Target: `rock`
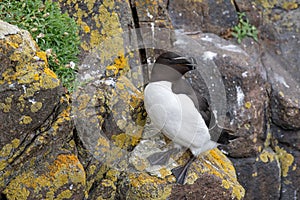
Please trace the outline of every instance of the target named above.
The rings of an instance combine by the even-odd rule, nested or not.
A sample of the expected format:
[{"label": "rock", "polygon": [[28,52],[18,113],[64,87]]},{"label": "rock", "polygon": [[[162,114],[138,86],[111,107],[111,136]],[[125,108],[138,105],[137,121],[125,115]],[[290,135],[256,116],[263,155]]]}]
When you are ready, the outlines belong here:
[{"label": "rock", "polygon": [[277,126],[273,124],[271,127],[272,131],[272,133],[275,139],[281,144],[287,144],[293,149],[296,151],[299,151],[300,149],[300,131],[298,130],[290,130],[282,129],[282,128]]},{"label": "rock", "polygon": [[286,130],[279,127],[275,125],[271,125],[271,129],[275,139],[274,144],[274,148],[279,159],[281,167],[281,177],[282,175],[281,182],[281,198],[286,199],[291,199],[295,198],[300,195],[299,192],[299,187],[298,182],[300,174],[300,170],[298,169],[299,163],[299,150],[300,148],[299,143],[300,135],[300,131]]},{"label": "rock", "polygon": [[[71,114],[68,96],[64,95],[58,79],[52,71],[47,68],[47,61],[44,53],[40,51],[27,32],[1,21],[0,26],[0,75],[0,122],[0,160],[0,199],[51,199],[55,198],[76,199],[182,199],[208,198],[213,199],[296,199],[299,195],[299,101],[299,35],[297,31],[299,24],[298,3],[279,1],[260,1],[255,4],[251,1],[192,1],[188,2],[172,1],[133,1],[116,1],[90,2],[58,0],[63,11],[75,17],[81,29],[82,67],[79,90],[73,96]],[[237,138],[226,145],[208,152],[198,157],[189,170],[185,185],[176,185],[174,176],[170,172],[171,168],[156,166],[156,173],[150,173],[147,158],[147,147],[152,152],[162,148],[156,143],[166,145],[168,140],[161,136],[146,144],[143,131],[146,116],[143,106],[142,88],[148,77],[151,66],[145,65],[154,60],[161,50],[175,50],[196,58],[198,62],[198,70],[186,76],[195,90],[202,92],[212,104],[220,126],[232,129]],[[245,12],[251,23],[259,29],[259,43],[254,43],[252,39],[246,38],[239,47],[228,41],[224,40],[213,34],[198,34],[204,32],[222,34],[237,23],[237,11]],[[187,151],[178,159],[170,160],[176,166],[185,163],[190,155]],[[188,36],[173,32],[173,27],[182,29]],[[71,117],[75,118],[75,131]],[[228,155],[230,161],[222,152]]]},{"label": "rock", "polygon": [[[119,198],[136,199],[163,199],[171,195],[172,189],[175,179],[167,169],[160,169],[161,178],[149,174],[145,169],[145,163],[136,159],[132,159],[133,153],[142,136],[138,124],[143,121],[143,110],[137,109],[142,101],[142,97],[141,93],[138,89],[139,84],[133,84],[131,70],[140,63],[135,63],[129,68],[128,63],[131,60],[130,55],[120,53],[109,65],[104,64],[109,62],[101,55],[102,49],[91,54],[84,60],[79,80],[85,83],[74,96],[73,101],[73,108],[74,114],[77,118],[75,122],[79,140],[82,144],[79,153],[83,164],[87,171],[89,198],[93,198],[97,196],[107,199]],[[217,150],[216,152],[200,160],[199,163],[203,163],[206,159],[214,164],[205,163],[200,167],[196,167],[191,173],[191,180],[187,183],[192,185],[196,183],[196,179],[201,178],[201,174],[205,173],[208,180],[217,186],[218,185],[219,194],[225,193],[230,197],[241,199],[244,194],[244,190],[236,180],[234,169],[228,159]],[[144,20],[139,24],[141,28],[154,21],[154,25],[164,24],[168,24],[167,18],[165,22],[156,18],[150,19],[151,17],[142,16]],[[142,10],[144,4],[135,3],[136,9],[141,9],[137,11],[137,17],[146,11]],[[157,13],[151,13],[165,7],[155,3],[153,4],[160,9],[150,9],[148,15],[158,16]],[[150,29],[141,30],[141,33],[151,35]],[[155,32],[154,35],[164,33],[162,28],[162,32]],[[166,44],[170,41],[167,34]],[[157,40],[158,44],[165,40]],[[214,174],[214,167],[218,169]],[[111,37],[113,41],[118,38]],[[100,67],[98,63],[104,63]],[[127,40],[123,44],[128,44]],[[179,188],[175,190],[183,190]],[[150,40],[143,40],[146,42]]]},{"label": "rock", "polygon": [[281,160],[282,181],[281,186],[282,187],[281,191],[281,198],[284,199],[295,199],[300,196],[299,185],[300,171],[298,167],[300,163],[299,161],[300,159],[299,151],[295,151],[295,150],[287,146],[281,145],[283,146],[279,146],[276,148],[278,153],[277,154]]},{"label": "rock", "polygon": [[251,1],[235,0],[234,3],[235,3],[236,11],[243,13],[245,13],[250,24],[254,25],[256,27],[260,27],[262,23],[262,13],[258,12],[260,11],[255,2]]},{"label": "rock", "polygon": [[275,152],[269,148],[265,148],[255,159],[254,157],[242,158],[237,159],[232,157],[232,160],[236,169],[239,182],[248,189],[245,196],[245,199],[253,199],[253,197],[261,199],[279,199],[281,194],[280,195],[281,183],[280,185],[281,179],[281,175],[280,177],[281,172],[279,166],[280,164]]},{"label": "rock", "polygon": [[[254,156],[259,152],[259,148],[263,143],[265,137],[263,133],[266,122],[267,115],[266,110],[268,99],[266,90],[267,84],[263,77],[261,70],[262,66],[255,63],[249,55],[239,47],[212,34],[200,34],[192,36],[186,36],[178,39],[186,42],[178,44],[177,48],[186,49],[191,49],[188,53],[197,59],[198,67],[197,72],[187,75],[191,80],[194,90],[200,90],[201,93],[206,93],[207,98],[210,99],[212,109],[216,112],[220,122],[225,121],[219,125],[234,130],[234,135],[239,137],[228,145],[224,146],[224,150],[228,152],[230,156],[236,157],[247,156],[245,157]],[[200,89],[205,82],[207,89]]]},{"label": "rock", "polygon": [[224,33],[238,22],[237,14],[235,8],[235,6],[232,1],[217,1],[219,2],[211,1],[182,1],[178,0],[176,1],[170,1],[168,4],[168,9],[174,28],[178,29],[182,29],[187,32],[193,32],[197,31],[204,32],[208,32],[218,34]]},{"label": "rock", "polygon": [[35,198],[48,199],[58,198],[65,199],[81,199],[85,196],[83,192],[85,185],[85,173],[83,168],[76,156],[71,154],[59,154],[53,162],[49,163],[35,163],[39,165],[27,169],[22,173],[12,179],[3,192],[3,193],[7,199],[37,199]]},{"label": "rock", "polygon": [[0,167],[1,171],[0,180],[0,187],[1,199],[48,199],[59,198],[82,199],[84,195],[85,181],[85,172],[77,157],[75,150],[75,144],[72,139],[73,129],[73,124],[70,118],[70,110],[68,97],[64,95],[62,86],[54,73],[48,68],[46,54],[39,49],[28,32],[17,28],[0,20],[1,33],[0,46],[1,67],[0,74],[0,118],[1,122],[0,129]]},{"label": "rock", "polygon": [[236,173],[234,168],[231,164],[230,160],[222,153],[217,149],[215,149],[208,152],[194,163],[193,163],[189,173],[186,181],[190,184],[182,185],[177,185],[173,186],[172,193],[169,199],[192,199],[197,197],[197,199],[203,198],[204,199],[208,198],[209,199],[241,199],[245,196],[245,191],[243,187],[237,182],[236,177]]},{"label": "rock", "polygon": [[[1,78],[0,82],[1,86],[0,107],[0,120],[3,122],[0,126],[0,132],[10,133],[7,135],[2,135],[1,141],[4,141],[0,145],[0,147],[12,140],[17,138],[22,141],[28,132],[40,127],[55,110],[59,103],[60,96],[62,93],[62,88],[60,87],[60,82],[52,71],[48,68],[44,67],[46,62],[47,62],[45,53],[40,51],[28,32],[19,30],[15,26],[9,25],[1,20],[1,29],[9,27],[14,31],[9,34],[5,32],[6,37],[0,40],[1,44],[1,65],[3,66],[1,69]],[[58,94],[56,95],[49,95],[51,94]]]},{"label": "rock", "polygon": [[[241,137],[227,146],[222,146],[222,149],[228,151],[232,157],[232,161],[237,170],[239,180],[246,190],[245,199],[280,199],[291,199],[298,195],[299,187],[292,180],[298,177],[299,170],[295,167],[296,161],[292,161],[292,157],[296,160],[299,150],[298,139],[299,141],[299,96],[299,70],[297,66],[299,66],[299,36],[298,31],[299,19],[298,4],[293,2],[279,1],[274,2],[262,1],[255,4],[251,1],[242,1],[236,0],[235,5],[237,11],[244,12],[251,23],[257,27],[260,33],[258,44],[247,38],[242,41],[241,48],[249,55],[247,61],[256,68],[250,74],[251,78],[247,81],[239,75],[241,67],[231,69],[232,63],[216,56],[213,61],[220,67],[221,75],[235,77],[234,83],[224,80],[227,95],[229,112],[227,116],[242,124],[237,126],[237,135],[252,132],[254,136],[245,138]],[[196,15],[188,10],[195,8],[202,10],[201,3],[192,2],[195,6],[182,5],[175,2],[169,5],[171,19],[177,28],[183,28],[187,33],[192,34],[205,30],[202,26],[204,15]],[[233,87],[242,85],[241,90],[251,101],[258,99],[255,103],[249,101],[245,102],[244,111],[234,115],[239,109],[233,106],[237,99]],[[261,162],[259,158],[261,154],[266,156],[265,152],[271,152],[273,162]],[[241,113],[248,112],[248,108],[256,110],[249,110],[249,119],[241,117]],[[270,167],[273,175],[267,178],[268,172],[264,171]],[[280,152],[284,152],[288,159],[280,159]],[[258,166],[262,172],[253,177]],[[211,50],[215,43],[203,48]],[[285,173],[287,177],[283,176],[282,168],[290,173]],[[243,145],[234,145],[235,141],[240,141]],[[239,58],[237,62],[244,60],[239,56],[233,56]],[[256,187],[265,192],[258,193]],[[224,123],[235,127],[234,123]],[[250,148],[244,148],[246,143]],[[254,84],[254,80],[261,80]],[[208,88],[201,89],[207,92]],[[261,85],[262,92],[258,90]],[[247,131],[242,130],[245,126]],[[191,45],[187,45],[189,49]]]},{"label": "rock", "polygon": [[292,75],[285,70],[287,63],[281,59],[277,58],[273,55],[267,53],[263,55],[262,60],[263,64],[265,65],[268,73],[268,77],[271,84],[271,100],[270,98],[271,107],[272,119],[274,123],[286,129],[300,129],[300,102],[299,104],[300,98],[300,91],[299,84],[293,79]]}]

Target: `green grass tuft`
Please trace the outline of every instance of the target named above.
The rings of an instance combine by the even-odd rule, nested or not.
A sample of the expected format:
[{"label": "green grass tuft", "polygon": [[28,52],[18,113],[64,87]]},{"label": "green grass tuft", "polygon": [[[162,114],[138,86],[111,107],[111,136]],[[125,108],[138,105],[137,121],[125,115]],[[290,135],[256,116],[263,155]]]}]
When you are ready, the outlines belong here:
[{"label": "green grass tuft", "polygon": [[248,19],[246,18],[246,14],[244,13],[238,13],[239,23],[234,28],[233,26],[232,34],[236,39],[237,37],[237,42],[240,43],[241,43],[242,39],[244,39],[246,36],[251,37],[257,42],[258,40],[258,32],[255,26],[254,26],[250,24]]},{"label": "green grass tuft", "polygon": [[18,26],[18,27],[29,31],[41,49],[42,50],[48,52],[49,67],[56,73],[61,80],[64,87],[65,87],[71,92],[73,91],[76,74],[78,59],[80,39],[78,35],[78,27],[74,19],[70,18],[67,14],[62,14],[58,3],[55,3],[49,0],[44,1],[38,0],[23,0],[19,1],[11,0],[2,0],[0,3],[0,19],[7,22]]}]

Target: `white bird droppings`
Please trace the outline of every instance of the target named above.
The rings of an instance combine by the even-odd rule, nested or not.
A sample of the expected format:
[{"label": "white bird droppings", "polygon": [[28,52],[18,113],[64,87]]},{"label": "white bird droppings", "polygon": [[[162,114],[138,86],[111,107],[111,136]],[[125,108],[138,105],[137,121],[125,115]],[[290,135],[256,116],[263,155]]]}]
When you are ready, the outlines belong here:
[{"label": "white bird droppings", "polygon": [[212,42],[212,38],[210,38],[210,37],[206,35],[205,37],[201,37],[201,40],[209,42]]},{"label": "white bird droppings", "polygon": [[153,16],[149,11],[147,8],[146,12],[147,10],[147,15],[151,20],[153,17]]},{"label": "white bird droppings", "polygon": [[218,53],[216,53],[209,51],[205,51],[202,56],[203,60],[211,60],[218,55],[216,54]]},{"label": "white bird droppings", "polygon": [[248,72],[246,71],[242,73],[242,77],[245,78],[248,76]]},{"label": "white bird droppings", "polygon": [[275,80],[280,83],[284,85],[284,86],[288,88],[291,86],[288,85],[283,77],[276,73],[274,75]]},{"label": "white bird droppings", "polygon": [[240,86],[236,86],[237,98],[237,100],[238,106],[242,106],[243,104],[244,98],[244,94],[241,87]]}]

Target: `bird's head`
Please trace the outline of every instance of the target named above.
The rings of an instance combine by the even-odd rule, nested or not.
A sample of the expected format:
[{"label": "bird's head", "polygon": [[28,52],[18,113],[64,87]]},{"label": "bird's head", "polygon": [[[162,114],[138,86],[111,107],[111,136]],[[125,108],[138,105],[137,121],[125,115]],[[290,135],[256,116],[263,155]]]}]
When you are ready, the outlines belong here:
[{"label": "bird's head", "polygon": [[152,81],[163,80],[171,80],[169,81],[175,80],[182,77],[183,75],[189,71],[196,69],[196,61],[194,58],[181,56],[173,52],[168,52],[164,53],[159,56],[154,64],[152,72],[152,78],[151,76]]}]

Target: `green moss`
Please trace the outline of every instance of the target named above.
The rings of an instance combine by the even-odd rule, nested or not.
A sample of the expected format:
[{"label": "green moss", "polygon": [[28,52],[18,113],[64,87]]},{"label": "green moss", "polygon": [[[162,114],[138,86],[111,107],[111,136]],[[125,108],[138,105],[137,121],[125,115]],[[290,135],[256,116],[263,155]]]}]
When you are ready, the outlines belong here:
[{"label": "green moss", "polygon": [[[8,0],[0,1],[0,19],[12,24],[16,25],[20,28],[28,30],[36,41],[39,46],[42,50],[47,52],[47,56],[49,61],[49,66],[58,76],[62,81],[63,85],[71,91],[73,90],[73,83],[76,77],[76,68],[73,64],[78,62],[79,46],[80,41],[78,35],[78,28],[75,21],[66,14],[62,14],[58,4],[48,0],[44,2],[39,0],[14,1]],[[38,79],[37,74],[29,74],[34,80]],[[11,46],[17,48],[19,44],[12,43]],[[46,57],[40,59],[42,59],[47,63]]]}]

